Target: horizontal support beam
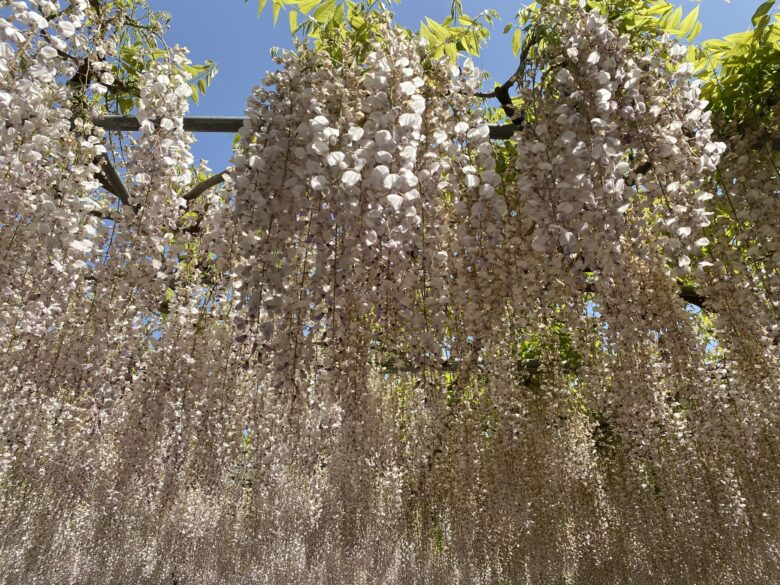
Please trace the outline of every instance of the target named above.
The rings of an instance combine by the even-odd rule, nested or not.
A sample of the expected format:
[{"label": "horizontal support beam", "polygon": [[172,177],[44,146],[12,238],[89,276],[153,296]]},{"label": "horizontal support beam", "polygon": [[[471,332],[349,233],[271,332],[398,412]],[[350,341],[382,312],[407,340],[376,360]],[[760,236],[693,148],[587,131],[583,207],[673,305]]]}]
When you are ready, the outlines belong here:
[{"label": "horizontal support beam", "polygon": [[[236,133],[242,126],[244,122],[244,118],[238,117],[184,117],[184,130],[191,132]],[[136,131],[140,129],[140,123],[134,116],[125,116],[111,115],[97,118],[93,120],[95,125],[110,131]]]},{"label": "horizontal support beam", "polygon": [[[243,126],[244,118],[238,117],[193,117],[184,117],[184,130],[190,132],[235,133]],[[136,131],[140,129],[140,124],[134,116],[125,116],[111,115],[97,118],[93,120],[94,124],[109,131]],[[490,138],[496,140],[510,139],[518,128],[513,124],[498,126],[490,126]]]}]

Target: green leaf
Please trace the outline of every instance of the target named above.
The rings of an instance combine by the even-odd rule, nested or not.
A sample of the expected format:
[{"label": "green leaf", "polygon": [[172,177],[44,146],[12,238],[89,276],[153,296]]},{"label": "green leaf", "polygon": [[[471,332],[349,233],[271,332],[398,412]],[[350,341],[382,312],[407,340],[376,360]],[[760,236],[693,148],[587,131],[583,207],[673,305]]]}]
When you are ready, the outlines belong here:
[{"label": "green leaf", "polygon": [[698,54],[697,47],[693,45],[689,45],[687,51],[686,55],[686,59],[689,63],[690,62],[696,63]]},{"label": "green leaf", "polygon": [[346,15],[342,5],[339,5],[334,12],[331,22],[335,23],[339,28],[345,23]]},{"label": "green leaf", "polygon": [[315,12],[313,16],[316,22],[325,25],[331,21],[337,9],[336,0],[324,0]]},{"label": "green leaf", "polygon": [[199,104],[199,95],[197,86],[190,84],[191,92],[191,97],[193,101],[196,105]]},{"label": "green leaf", "polygon": [[750,31],[744,31],[746,32],[735,33],[724,36],[724,40],[728,42],[732,45],[731,49],[732,51],[741,45],[744,46],[749,45],[753,38],[753,33]]},{"label": "green leaf", "polygon": [[709,53],[721,53],[727,51],[731,48],[731,43],[718,39],[710,39],[702,43],[702,47]]},{"label": "green leaf", "polygon": [[754,27],[759,27],[762,20],[772,9],[775,3],[775,0],[768,0],[759,6],[759,7],[753,15],[751,20]]},{"label": "green leaf", "polygon": [[282,6],[282,0],[274,0],[273,7],[273,20],[274,26],[276,25]]},{"label": "green leaf", "polygon": [[261,15],[265,8],[267,3],[267,0],[259,0],[258,9],[258,15]]},{"label": "green leaf", "polygon": [[456,46],[452,43],[446,43],[443,48],[445,53],[450,59],[454,63],[457,59],[457,50]]},{"label": "green leaf", "polygon": [[364,27],[366,22],[364,18],[357,12],[353,12],[350,14],[348,14],[348,18],[349,22],[353,29],[358,30]]},{"label": "green leaf", "polygon": [[295,33],[298,27],[298,12],[295,10],[291,10],[289,14],[289,23],[291,35]]},{"label": "green leaf", "polygon": [[117,102],[121,113],[126,114],[132,111],[134,105],[134,101],[131,96],[122,95],[118,95]]},{"label": "green leaf", "polygon": [[426,39],[431,43],[434,39],[433,35],[427,26],[423,23],[421,23],[419,32],[420,36]]},{"label": "green leaf", "polygon": [[511,24],[513,23],[506,24],[503,30],[503,33],[506,34],[510,31],[513,25]]},{"label": "green leaf", "polygon": [[427,18],[426,20],[431,31],[438,40],[442,41],[446,41],[451,37],[451,32],[439,23],[434,20]]},{"label": "green leaf", "polygon": [[515,56],[519,54],[521,47],[522,38],[521,37],[521,31],[518,27],[514,32],[512,40],[512,50]]},{"label": "green leaf", "polygon": [[301,0],[298,4],[299,10],[304,14],[308,14],[312,10],[318,6],[323,0]]},{"label": "green leaf", "polygon": [[690,36],[694,29],[697,22],[699,11],[699,6],[696,6],[682,21],[679,26],[680,34],[681,37],[689,37],[688,40],[693,40]]},{"label": "green leaf", "polygon": [[682,15],[682,7],[679,7],[671,13],[666,20],[664,24],[667,30],[676,30],[681,19]]},{"label": "green leaf", "polygon": [[458,50],[463,50],[472,55],[476,55],[479,51],[478,47],[478,43],[473,35],[465,35],[460,38]]},{"label": "green leaf", "polygon": [[662,1],[652,3],[649,8],[643,11],[643,13],[648,15],[655,16],[661,16],[666,14],[672,10],[673,6],[667,2]]},{"label": "green leaf", "polygon": [[696,22],[696,23],[693,30],[689,36],[688,35],[688,40],[691,41],[697,37],[700,33],[703,27],[702,23],[700,22]]}]

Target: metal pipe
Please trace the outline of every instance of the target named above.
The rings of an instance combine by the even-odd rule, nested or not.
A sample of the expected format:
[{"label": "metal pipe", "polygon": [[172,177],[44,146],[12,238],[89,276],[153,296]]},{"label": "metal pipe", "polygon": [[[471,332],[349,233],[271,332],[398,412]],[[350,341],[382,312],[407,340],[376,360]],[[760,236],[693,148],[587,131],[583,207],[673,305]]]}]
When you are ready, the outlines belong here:
[{"label": "metal pipe", "polygon": [[[241,128],[244,122],[244,118],[238,117],[193,117],[184,117],[184,131],[196,132],[235,133]],[[125,116],[111,115],[93,119],[95,125],[110,131],[136,131],[140,129],[140,124],[136,118],[132,116]]]},{"label": "metal pipe", "polygon": [[[244,118],[238,117],[193,117],[184,117],[184,130],[191,132],[236,133],[243,126]],[[95,125],[110,131],[136,131],[140,129],[140,124],[136,118],[132,116],[110,115],[93,119]],[[513,124],[497,126],[490,126],[490,138],[496,140],[510,139],[518,128]]]}]

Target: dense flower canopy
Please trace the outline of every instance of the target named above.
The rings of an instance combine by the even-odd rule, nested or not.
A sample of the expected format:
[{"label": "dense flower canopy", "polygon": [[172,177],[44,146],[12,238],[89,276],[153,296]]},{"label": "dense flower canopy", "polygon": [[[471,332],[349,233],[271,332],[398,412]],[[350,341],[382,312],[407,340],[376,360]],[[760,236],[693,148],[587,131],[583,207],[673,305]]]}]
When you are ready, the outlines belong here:
[{"label": "dense flower canopy", "polygon": [[[156,49],[128,58],[128,17],[122,3],[13,1],[0,24],[0,439],[0,581],[7,583],[430,583],[769,584],[780,574],[780,233],[777,100],[754,122],[730,119],[705,101],[687,50],[661,30],[630,29],[584,2],[545,0],[532,13],[516,83],[519,113],[511,140],[491,140],[490,113],[477,98],[482,78],[471,62],[436,57],[429,39],[397,26],[385,11],[369,12],[337,45],[306,43],[277,57],[278,67],[251,94],[233,160],[222,187],[197,188],[205,169],[195,166],[184,126],[193,69],[183,49]],[[131,86],[140,133],[110,137],[92,121],[106,110],[99,97]],[[134,63],[135,79],[117,78],[117,60]]]}]

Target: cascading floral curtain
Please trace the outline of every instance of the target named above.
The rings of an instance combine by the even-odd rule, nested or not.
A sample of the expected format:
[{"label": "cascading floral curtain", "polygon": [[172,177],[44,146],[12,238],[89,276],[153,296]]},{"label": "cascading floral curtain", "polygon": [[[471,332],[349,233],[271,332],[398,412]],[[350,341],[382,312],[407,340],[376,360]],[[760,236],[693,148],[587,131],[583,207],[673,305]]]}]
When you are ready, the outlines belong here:
[{"label": "cascading floral curtain", "polygon": [[[474,100],[482,79],[472,63],[433,59],[430,42],[400,28],[382,11],[367,16],[366,28],[336,51],[303,45],[277,57],[277,66],[251,94],[226,186],[188,197],[197,175],[183,123],[190,93],[186,52],[178,47],[155,54],[139,78],[136,106],[141,132],[120,142],[91,123],[100,110],[74,82],[88,53],[90,92],[99,94],[115,81],[110,61],[118,55],[122,15],[80,0],[65,4],[34,0],[11,2],[0,24],[0,369],[0,582],[19,583],[771,583],[780,568],[778,370],[775,237],[776,155],[750,159],[755,136],[718,136],[683,48],[666,35],[631,35],[583,3],[542,1],[534,22],[544,34],[520,83],[525,119],[509,142],[491,142],[485,111]],[[130,195],[125,200],[107,189],[105,155],[115,156]],[[696,296],[681,294],[681,282],[697,282]]]}]

